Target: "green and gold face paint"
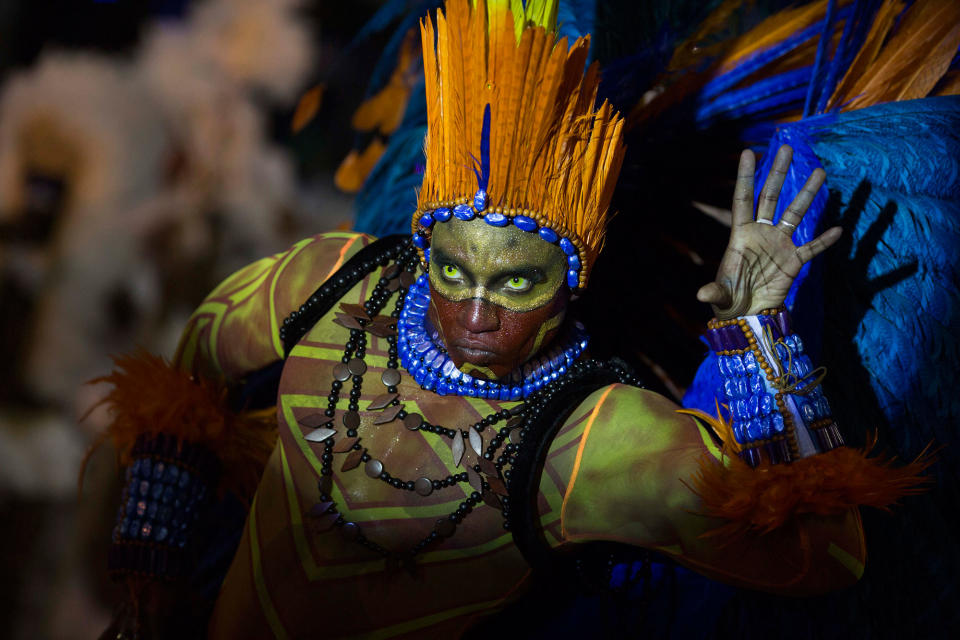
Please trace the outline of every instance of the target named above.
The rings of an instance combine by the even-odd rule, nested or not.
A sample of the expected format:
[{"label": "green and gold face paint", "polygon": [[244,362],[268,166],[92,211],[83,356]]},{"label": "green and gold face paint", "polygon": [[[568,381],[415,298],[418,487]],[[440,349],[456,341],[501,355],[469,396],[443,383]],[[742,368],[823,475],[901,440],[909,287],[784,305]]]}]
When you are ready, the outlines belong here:
[{"label": "green and gold face paint", "polygon": [[453,303],[472,298],[482,299],[511,311],[523,313],[542,307],[552,301],[566,277],[566,256],[560,248],[542,240],[535,234],[526,233],[512,226],[496,228],[477,220],[465,221],[454,218],[449,221],[435,226],[433,231],[430,255],[430,280],[432,289]]},{"label": "green and gold face paint", "polygon": [[560,248],[513,227],[494,227],[479,220],[467,221],[452,219],[434,227],[430,251],[431,321],[438,330],[455,364],[462,370],[491,379],[505,376],[550,343],[562,324],[570,292],[564,285],[566,273],[566,256]]}]

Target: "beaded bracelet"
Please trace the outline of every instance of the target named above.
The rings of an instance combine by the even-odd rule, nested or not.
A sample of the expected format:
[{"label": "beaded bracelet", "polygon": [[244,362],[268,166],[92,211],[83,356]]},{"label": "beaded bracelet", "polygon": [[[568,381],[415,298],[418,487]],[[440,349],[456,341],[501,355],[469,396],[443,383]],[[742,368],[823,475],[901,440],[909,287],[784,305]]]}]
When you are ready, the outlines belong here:
[{"label": "beaded bracelet", "polygon": [[739,446],[741,458],[755,467],[765,456],[773,465],[831,450],[844,444],[820,385],[826,369],[814,369],[800,337],[793,333],[788,312],[782,308],[762,311],[759,315],[741,317],[725,321],[710,320],[706,339],[718,356],[718,367],[723,380],[722,393],[730,414],[734,438]]},{"label": "beaded bracelet", "polygon": [[201,512],[208,500],[208,490],[219,471],[219,461],[205,448],[180,441],[173,436],[160,434],[150,437],[141,434],[131,452],[133,462],[126,470],[126,480],[108,559],[110,573],[146,575],[163,578],[179,577],[191,569],[186,553]]}]

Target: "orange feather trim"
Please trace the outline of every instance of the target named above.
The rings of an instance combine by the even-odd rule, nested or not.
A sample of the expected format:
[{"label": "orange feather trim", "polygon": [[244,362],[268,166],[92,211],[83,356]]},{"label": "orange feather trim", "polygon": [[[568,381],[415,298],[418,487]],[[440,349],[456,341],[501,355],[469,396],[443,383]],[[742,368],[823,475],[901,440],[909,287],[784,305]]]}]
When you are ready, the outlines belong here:
[{"label": "orange feather trim", "polygon": [[222,383],[194,378],[188,373],[178,370],[161,357],[140,350],[135,353],[114,357],[115,368],[112,373],[92,382],[108,382],[114,387],[103,401],[112,413],[113,420],[104,437],[111,439],[118,453],[121,465],[129,465],[132,461],[130,453],[138,437],[144,435],[168,434],[182,441],[204,446],[221,460],[223,470],[219,489],[235,491],[242,499],[250,499],[255,491],[268,458],[276,444],[277,434],[275,410],[235,413],[229,408],[226,387]]},{"label": "orange feather trim", "polygon": [[919,475],[935,461],[932,453],[926,449],[912,462],[900,467],[892,466],[896,458],[867,457],[877,441],[874,435],[863,449],[843,447],[785,464],[772,465],[765,461],[754,469],[724,447],[724,464],[718,464],[714,458],[705,455],[701,460],[699,471],[693,476],[691,489],[702,499],[702,514],[723,519],[728,523],[706,533],[704,537],[716,536],[731,539],[748,532],[765,533],[780,527],[796,515],[803,514],[831,515],[841,513],[853,507],[867,506],[888,510],[901,497],[922,492],[930,478]]}]

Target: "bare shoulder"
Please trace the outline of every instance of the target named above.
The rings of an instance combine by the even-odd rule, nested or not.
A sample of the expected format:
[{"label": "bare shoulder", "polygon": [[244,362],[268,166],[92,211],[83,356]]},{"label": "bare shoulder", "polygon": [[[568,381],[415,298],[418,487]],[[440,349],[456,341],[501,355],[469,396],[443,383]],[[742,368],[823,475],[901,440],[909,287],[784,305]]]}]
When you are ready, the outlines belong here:
[{"label": "bare shoulder", "polygon": [[207,376],[235,380],[282,357],[283,352],[278,333],[281,322],[356,253],[376,239],[368,235],[352,232],[332,232],[319,234],[300,240],[285,251],[261,259],[239,270],[227,278],[211,292],[191,316],[183,334],[174,362],[182,368]]},{"label": "bare shoulder", "polygon": [[613,539],[642,545],[668,544],[676,539],[676,531],[686,525],[678,521],[688,517],[697,505],[696,498],[687,485],[704,454],[720,455],[708,432],[691,416],[679,412],[682,408],[668,398],[651,391],[623,385],[611,385],[589,396],[577,411],[589,410],[592,414],[582,438],[580,454],[571,477],[562,515],[565,540]]},{"label": "bare shoulder", "polygon": [[589,438],[594,443],[603,443],[604,448],[611,446],[630,446],[633,450],[642,441],[652,445],[651,440],[667,445],[675,438],[683,439],[698,431],[698,425],[690,416],[679,412],[682,408],[671,400],[653,391],[622,384],[613,384],[598,390],[586,398],[574,413],[579,414],[590,413],[587,423],[591,423]]}]

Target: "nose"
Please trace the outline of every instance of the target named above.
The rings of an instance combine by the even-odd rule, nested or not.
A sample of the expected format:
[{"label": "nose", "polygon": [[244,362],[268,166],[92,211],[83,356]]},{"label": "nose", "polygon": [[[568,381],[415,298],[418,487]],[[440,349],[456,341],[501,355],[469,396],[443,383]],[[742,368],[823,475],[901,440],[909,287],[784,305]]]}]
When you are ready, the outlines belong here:
[{"label": "nose", "polygon": [[460,312],[459,317],[460,324],[469,331],[473,333],[480,333],[496,331],[500,328],[500,321],[496,306],[481,298],[473,298],[465,302]]}]

